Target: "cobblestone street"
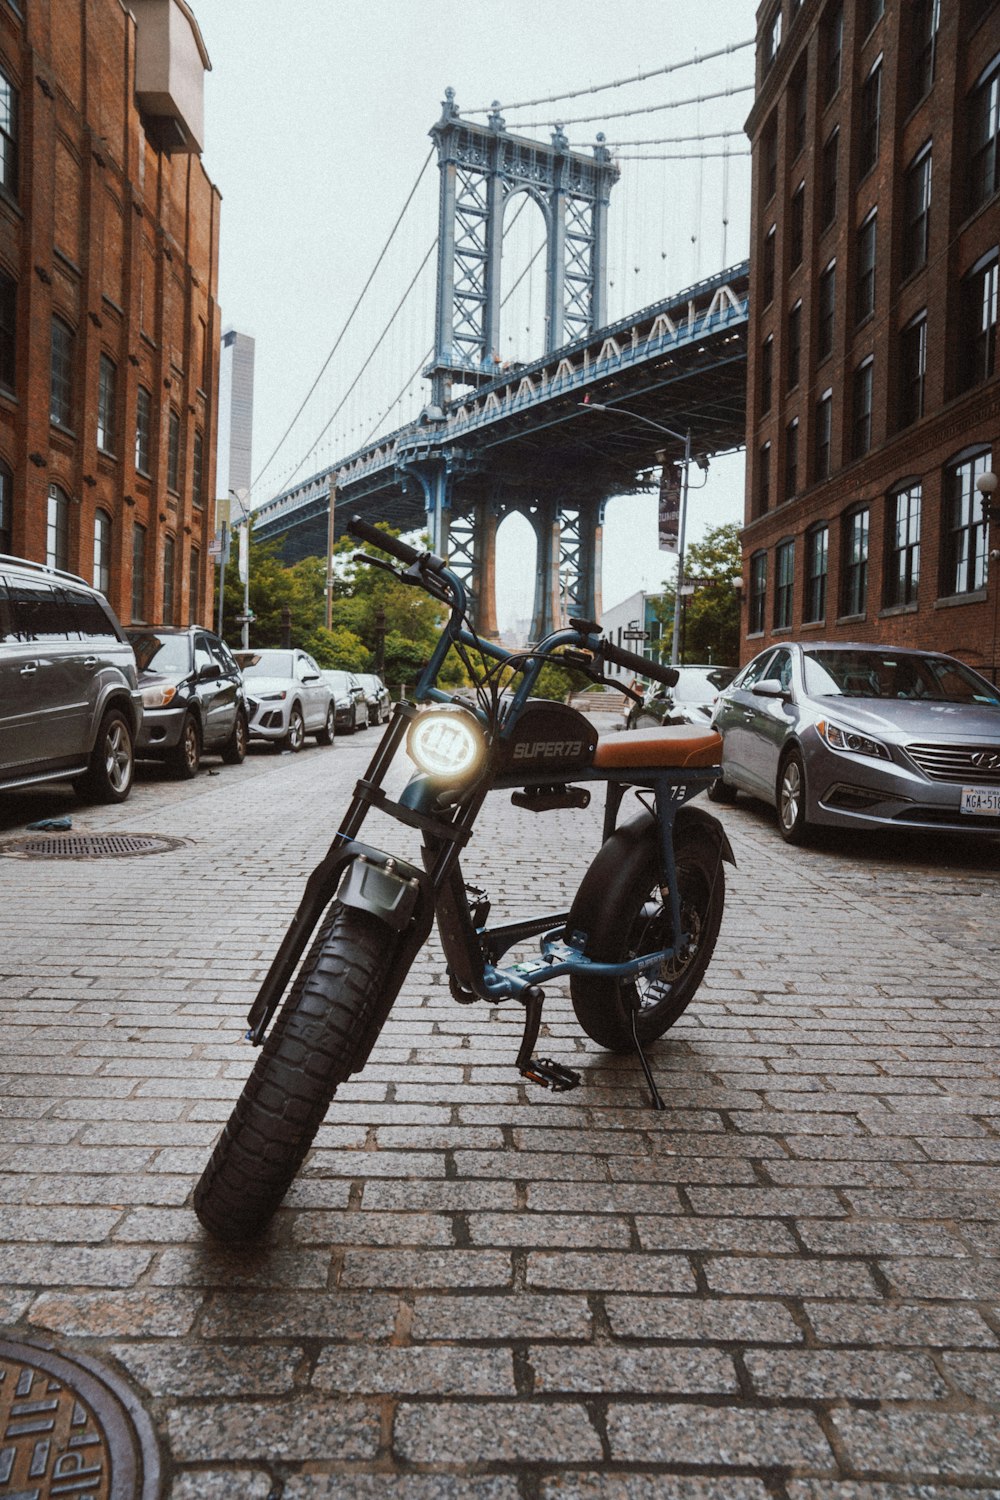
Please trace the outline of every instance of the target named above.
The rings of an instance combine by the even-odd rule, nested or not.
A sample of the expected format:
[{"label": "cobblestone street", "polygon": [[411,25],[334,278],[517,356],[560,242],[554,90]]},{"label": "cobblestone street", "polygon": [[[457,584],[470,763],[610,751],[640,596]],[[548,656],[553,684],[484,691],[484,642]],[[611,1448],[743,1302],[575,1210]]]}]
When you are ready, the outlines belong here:
[{"label": "cobblestone street", "polygon": [[[254,1060],[242,1037],[247,1009],[310,872],[377,740],[373,730],[289,757],[255,749],[241,769],[207,760],[196,782],[174,783],[144,768],[129,803],[114,809],[80,807],[59,792],[6,802],[0,840],[11,841],[31,818],[70,811],[75,831],[157,833],[184,841],[170,853],[96,861],[2,858],[6,895],[0,990],[6,1056],[0,1086],[0,1311],[7,1335],[102,1360],[129,1383],[157,1429],[168,1500],[860,1500],[1000,1498],[1000,910],[1000,844],[856,836],[793,851],[779,840],[772,813],[744,801],[718,810],[736,850],[719,947],[694,1005],[650,1055],[668,1112],[650,1110],[637,1061],[601,1052],[580,1033],[565,989],[547,1001],[544,1053],[583,1070],[582,1088],[554,1097],[517,1077],[520,1008],[459,1007],[451,1001],[436,939],[417,962],[365,1072],[340,1090],[294,1188],[261,1246],[237,1253],[210,1243],[190,1210],[191,1191]],[[495,797],[464,864],[467,880],[490,888],[496,916],[566,908],[597,843],[601,808],[532,817]]]}]

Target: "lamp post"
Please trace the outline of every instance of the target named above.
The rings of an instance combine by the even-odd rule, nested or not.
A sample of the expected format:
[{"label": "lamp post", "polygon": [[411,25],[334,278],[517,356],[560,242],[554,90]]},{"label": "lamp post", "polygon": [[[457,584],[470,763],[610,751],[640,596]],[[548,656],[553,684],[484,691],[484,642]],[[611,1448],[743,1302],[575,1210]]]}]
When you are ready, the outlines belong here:
[{"label": "lamp post", "polygon": [[[1000,560],[1000,551],[989,548],[989,533],[991,522],[1000,521],[1000,501],[997,496],[999,480],[996,473],[988,470],[976,479],[975,486],[980,495],[982,513],[986,528],[986,542],[988,554],[988,563]],[[994,585],[994,596],[991,673],[994,686],[997,681],[996,647],[997,629],[997,607],[1000,596],[1000,586]]]},{"label": "lamp post", "polygon": [[678,563],[675,589],[671,653],[671,665],[678,665],[680,646],[680,620],[684,587],[684,568],[686,521],[691,455],[691,432],[689,427],[683,434],[636,411],[620,406],[587,401],[579,404],[581,409],[620,413],[684,443],[684,453],[678,525]]},{"label": "lamp post", "polygon": [[240,619],[242,627],[242,648],[245,652],[249,647],[249,626],[251,617],[249,607],[249,565],[250,513],[246,504],[249,494],[245,488],[229,489],[229,494],[235,498],[240,507],[243,517],[243,531],[241,535],[239,558],[239,570],[244,586],[244,598],[243,613]]}]

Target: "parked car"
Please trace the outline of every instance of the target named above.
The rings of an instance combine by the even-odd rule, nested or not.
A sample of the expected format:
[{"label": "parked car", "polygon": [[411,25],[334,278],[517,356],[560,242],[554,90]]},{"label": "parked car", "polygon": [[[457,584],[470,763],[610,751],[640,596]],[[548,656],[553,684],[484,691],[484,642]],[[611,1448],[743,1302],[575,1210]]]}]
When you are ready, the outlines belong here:
[{"label": "parked car", "polygon": [[363,728],[369,723],[367,694],[356,674],[345,670],[332,669],[323,671],[323,676],[332,693],[335,711],[335,725],[338,732],[353,733],[359,728]]},{"label": "parked car", "polygon": [[722,735],[721,774],[708,793],[717,802],[731,801],[742,790],[776,806],[780,835],[790,844],[805,842],[813,826],[934,828],[976,833],[1000,831],[1000,691],[975,671],[949,655],[910,649],[835,643],[790,643],[767,649],[752,660],[721,693],[712,722]]},{"label": "parked car", "polygon": [[105,597],[77,576],[22,559],[0,554],[0,792],[51,780],[71,780],[77,791],[94,802],[118,803],[128,797],[133,780],[135,739],[143,719],[133,650]]},{"label": "parked car", "polygon": [[389,691],[381,677],[372,673],[355,674],[363,689],[366,697],[368,720],[368,724],[379,726],[388,720],[391,710],[391,699]]},{"label": "parked car", "polygon": [[196,776],[203,752],[217,753],[228,764],[241,764],[247,751],[248,717],[241,671],[229,648],[217,635],[201,627],[141,626],[130,626],[126,632],[135,652],[144,711],[143,723],[136,746],[137,757],[163,760],[181,780]]},{"label": "parked car", "polygon": [[729,684],[735,675],[736,668],[708,664],[678,666],[678,682],[672,688],[657,686],[653,691],[647,692],[642,704],[632,704],[626,722],[626,728],[644,728],[667,724],[691,723],[705,727],[711,719],[720,690]]},{"label": "parked car", "polygon": [[294,648],[265,648],[260,650],[235,653],[243,672],[251,738],[260,738],[275,743],[279,748],[299,752],[308,733],[314,735],[318,744],[330,745],[334,737],[334,709],[330,688],[314,659],[303,650]]}]

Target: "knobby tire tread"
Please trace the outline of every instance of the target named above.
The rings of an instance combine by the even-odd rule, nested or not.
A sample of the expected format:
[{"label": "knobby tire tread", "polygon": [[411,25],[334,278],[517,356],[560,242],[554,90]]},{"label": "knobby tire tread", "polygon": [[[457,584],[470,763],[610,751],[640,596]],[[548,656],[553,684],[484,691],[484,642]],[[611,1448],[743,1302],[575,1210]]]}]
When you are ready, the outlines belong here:
[{"label": "knobby tire tread", "polygon": [[363,1067],[385,1019],[379,1001],[394,948],[385,925],[371,915],[333,903],[265,1041],[251,1075],[195,1191],[194,1208],[203,1226],[219,1240],[249,1240],[263,1232],[295,1177],[340,1083]]}]

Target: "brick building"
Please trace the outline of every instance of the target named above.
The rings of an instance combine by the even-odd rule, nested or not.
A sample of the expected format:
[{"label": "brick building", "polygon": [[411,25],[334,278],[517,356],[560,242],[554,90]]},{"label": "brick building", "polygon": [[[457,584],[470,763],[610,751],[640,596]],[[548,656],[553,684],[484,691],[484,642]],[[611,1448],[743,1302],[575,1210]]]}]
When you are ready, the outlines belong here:
[{"label": "brick building", "polygon": [[0,0],[0,549],[77,572],[103,589],[121,618],[182,623],[211,620],[212,569],[208,565],[215,458],[220,316],[216,303],[220,198],[200,164],[203,82],[209,62],[195,18],[182,0],[62,0],[59,5]]},{"label": "brick building", "polygon": [[743,661],[776,638],[851,639],[948,649],[989,675],[998,669],[997,617],[1000,577],[1000,521],[985,519],[975,480],[1000,464],[1000,376],[997,364],[998,250],[1000,246],[1000,7],[995,0],[769,0],[758,9],[756,99],[747,125],[753,152]]}]

